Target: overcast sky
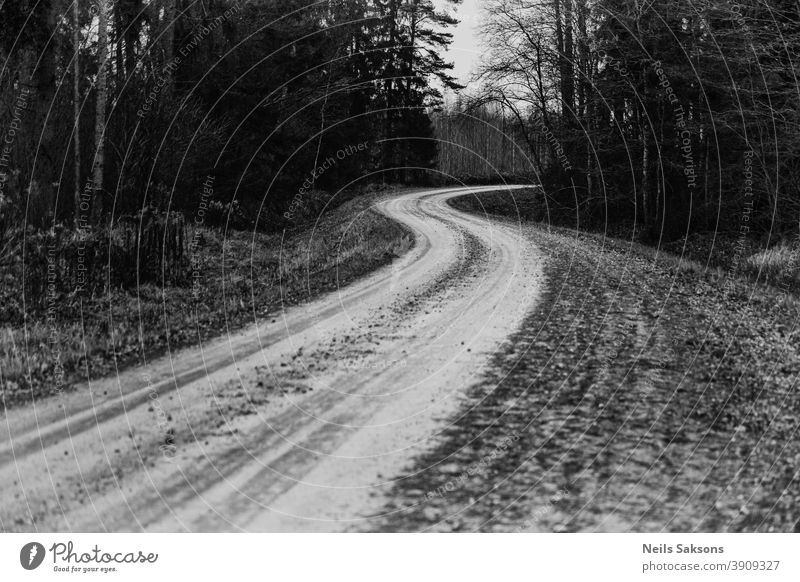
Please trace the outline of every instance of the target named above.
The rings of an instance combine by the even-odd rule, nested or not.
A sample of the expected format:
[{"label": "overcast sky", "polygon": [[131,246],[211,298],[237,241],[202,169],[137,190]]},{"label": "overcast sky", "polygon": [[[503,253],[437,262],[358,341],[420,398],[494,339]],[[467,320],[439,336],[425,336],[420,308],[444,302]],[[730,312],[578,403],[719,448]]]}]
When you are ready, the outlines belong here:
[{"label": "overcast sky", "polygon": [[[457,27],[449,29],[454,35],[454,41],[449,50],[447,58],[455,63],[454,75],[464,84],[468,81],[480,54],[480,48],[477,27],[482,17],[482,11],[479,7],[480,0],[463,0],[462,4],[456,8],[456,16],[461,22]],[[443,0],[438,0],[442,6],[447,3]]]}]

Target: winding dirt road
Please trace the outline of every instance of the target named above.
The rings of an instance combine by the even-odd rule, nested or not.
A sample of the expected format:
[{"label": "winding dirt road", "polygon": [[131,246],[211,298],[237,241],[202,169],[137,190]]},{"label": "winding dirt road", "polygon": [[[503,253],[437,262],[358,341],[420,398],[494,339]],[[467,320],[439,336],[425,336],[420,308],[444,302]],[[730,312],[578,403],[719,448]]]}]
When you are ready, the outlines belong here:
[{"label": "winding dirt road", "polygon": [[60,531],[328,531],[369,529],[374,519],[391,520],[383,511],[392,485],[415,470],[412,460],[437,442],[437,434],[458,410],[466,389],[504,339],[518,326],[535,301],[543,280],[539,251],[513,227],[463,215],[446,204],[447,198],[482,189],[416,191],[380,203],[380,210],[416,233],[415,247],[391,265],[318,301],[287,310],[274,320],[192,350],[183,351],[27,407],[9,410],[0,421],[0,529],[7,531],[55,530]]}]

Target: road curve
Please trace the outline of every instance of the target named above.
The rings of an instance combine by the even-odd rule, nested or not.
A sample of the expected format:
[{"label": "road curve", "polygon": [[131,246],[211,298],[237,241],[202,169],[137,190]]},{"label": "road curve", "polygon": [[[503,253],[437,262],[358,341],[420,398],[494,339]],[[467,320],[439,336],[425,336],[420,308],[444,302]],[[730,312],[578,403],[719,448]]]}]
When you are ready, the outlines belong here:
[{"label": "road curve", "polygon": [[379,203],[377,209],[413,230],[417,244],[404,256],[370,276],[308,304],[287,309],[273,320],[190,350],[183,351],[26,407],[7,411],[0,421],[0,530],[9,531],[329,531],[370,529],[371,520],[381,516],[393,482],[423,468],[414,464],[459,409],[461,397],[497,347],[518,326],[535,301],[543,282],[541,254],[513,225],[488,221],[457,212],[445,200],[469,192],[500,189],[495,187],[415,191]]}]

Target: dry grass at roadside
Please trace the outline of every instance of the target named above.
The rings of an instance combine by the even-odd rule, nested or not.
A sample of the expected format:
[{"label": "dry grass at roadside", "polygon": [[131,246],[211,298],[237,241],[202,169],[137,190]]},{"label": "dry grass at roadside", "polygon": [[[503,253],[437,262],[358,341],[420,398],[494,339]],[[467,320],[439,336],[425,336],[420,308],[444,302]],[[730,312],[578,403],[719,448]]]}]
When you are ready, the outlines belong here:
[{"label": "dry grass at roadside", "polygon": [[[741,287],[753,282],[766,283],[765,293],[776,295],[790,302],[797,301],[796,291],[800,291],[800,239],[790,242],[786,242],[758,252],[756,241],[747,238],[709,233],[695,233],[684,239],[665,244],[658,248],[628,239],[614,237],[606,233],[576,230],[552,225],[547,226],[554,232],[560,232],[568,236],[587,237],[601,241],[606,246],[622,249],[628,248],[650,258],[656,258],[676,273],[692,273],[714,283],[728,281],[729,286]],[[502,191],[477,193],[454,198],[448,201],[453,207],[469,213],[522,222],[538,221],[547,224],[541,209],[541,195],[533,188],[529,190],[514,191],[512,196]]]},{"label": "dry grass at roadside", "polygon": [[[321,217],[313,226],[278,235],[201,229],[189,234],[197,244],[193,266],[193,283],[181,287],[145,285],[131,291],[114,290],[102,297],[80,300],[59,296],[53,310],[28,313],[23,327],[0,326],[0,385],[3,407],[54,394],[88,378],[94,379],[123,367],[142,363],[168,350],[188,346],[231,331],[346,284],[387,263],[410,247],[413,237],[404,228],[372,209],[376,196],[367,196],[353,199]],[[15,293],[19,290],[4,288],[2,293]]]},{"label": "dry grass at roadside", "polygon": [[755,276],[775,285],[793,288],[800,288],[800,243],[796,240],[794,244],[786,242],[748,257],[743,266],[744,270]]}]

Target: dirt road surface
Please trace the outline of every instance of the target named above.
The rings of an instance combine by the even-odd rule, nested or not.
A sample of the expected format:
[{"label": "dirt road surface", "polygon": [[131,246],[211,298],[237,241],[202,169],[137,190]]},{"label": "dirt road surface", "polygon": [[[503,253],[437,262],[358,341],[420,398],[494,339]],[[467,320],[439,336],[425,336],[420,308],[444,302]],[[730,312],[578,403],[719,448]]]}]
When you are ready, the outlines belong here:
[{"label": "dirt road surface", "polygon": [[434,446],[492,353],[519,326],[538,298],[543,282],[541,254],[533,243],[512,225],[491,222],[453,210],[445,199],[479,189],[419,190],[380,203],[381,211],[414,230],[417,244],[389,266],[318,301],[286,310],[274,319],[195,349],[179,352],[29,406],[8,410],[0,421],[0,527],[5,531],[329,531],[370,529],[377,520],[392,523],[387,497],[408,474],[412,461]]}]

